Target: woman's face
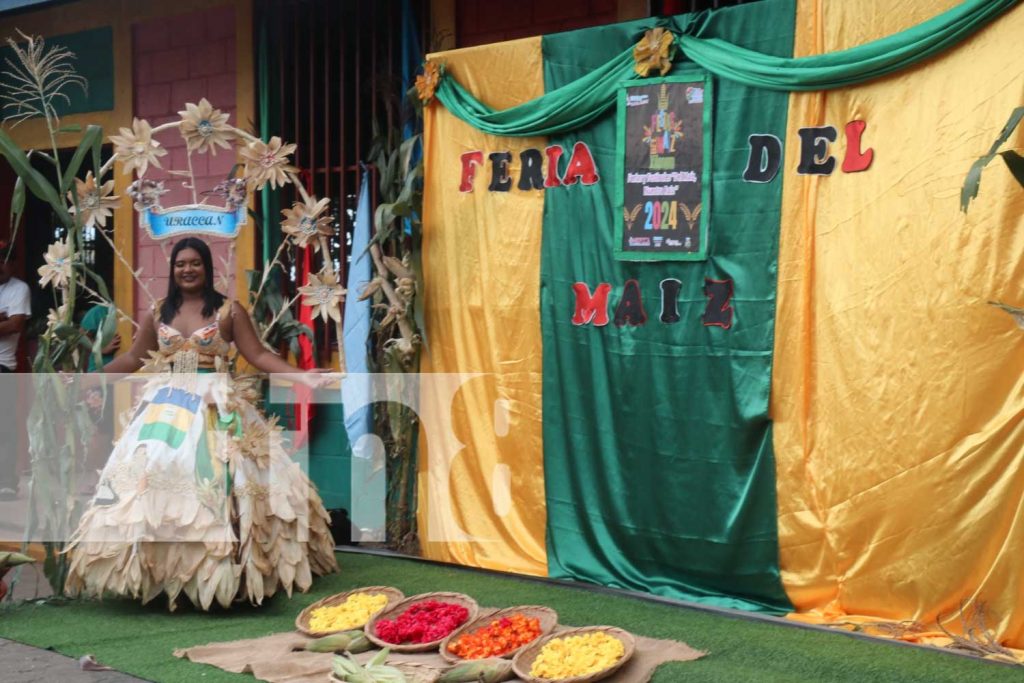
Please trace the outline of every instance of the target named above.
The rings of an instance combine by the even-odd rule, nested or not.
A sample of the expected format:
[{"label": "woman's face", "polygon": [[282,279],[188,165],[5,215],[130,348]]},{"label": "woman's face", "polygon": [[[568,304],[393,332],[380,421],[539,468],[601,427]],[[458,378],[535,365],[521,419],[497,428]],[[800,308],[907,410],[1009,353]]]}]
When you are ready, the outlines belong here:
[{"label": "woman's face", "polygon": [[177,286],[185,293],[198,293],[203,291],[206,281],[206,275],[203,262],[198,252],[191,248],[183,248],[177,255],[172,265],[172,276]]}]

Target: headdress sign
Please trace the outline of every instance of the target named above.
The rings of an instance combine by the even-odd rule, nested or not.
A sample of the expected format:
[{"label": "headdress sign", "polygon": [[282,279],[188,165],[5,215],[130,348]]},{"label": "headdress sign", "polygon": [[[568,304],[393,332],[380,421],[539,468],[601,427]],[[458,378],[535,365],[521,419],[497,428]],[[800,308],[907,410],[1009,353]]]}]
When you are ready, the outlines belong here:
[{"label": "headdress sign", "polygon": [[[228,115],[215,108],[204,98],[198,104],[188,103],[185,110],[179,112],[181,119],[152,128],[146,120],[134,119],[131,128],[120,128],[120,135],[110,137],[115,146],[115,157],[122,162],[124,172],[137,174],[137,180],[127,189],[142,225],[154,239],[164,239],[186,234],[202,234],[227,237],[236,237],[241,226],[247,224],[247,202],[250,189],[260,190],[268,182],[274,187],[290,182],[289,174],[296,170],[289,162],[288,155],[294,151],[296,145],[285,145],[275,136],[268,144],[227,123]],[[167,192],[163,182],[146,179],[144,175],[150,164],[160,168],[160,158],[168,153],[154,137],[156,133],[176,127],[185,140],[189,156],[194,152],[216,154],[219,147],[235,154],[238,149],[244,163],[235,167],[243,170],[243,176],[229,178],[208,191],[198,192],[190,162],[188,171],[170,170],[171,175],[187,176],[186,187],[192,191],[192,203],[168,208],[162,207],[161,196]]]},{"label": "headdress sign", "polygon": [[156,239],[164,239],[184,233],[197,233],[234,238],[238,234],[240,227],[247,223],[247,212],[244,206],[234,211],[229,208],[214,207],[199,205],[187,205],[163,209],[157,206],[146,209],[140,213],[141,225]]}]

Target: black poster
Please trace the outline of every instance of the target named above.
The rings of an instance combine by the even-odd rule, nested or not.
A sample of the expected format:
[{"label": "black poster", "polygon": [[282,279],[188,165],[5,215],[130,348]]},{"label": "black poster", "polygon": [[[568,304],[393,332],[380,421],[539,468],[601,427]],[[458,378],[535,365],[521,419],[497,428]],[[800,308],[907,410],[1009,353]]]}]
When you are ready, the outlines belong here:
[{"label": "black poster", "polygon": [[699,75],[678,76],[648,81],[629,81],[620,88],[618,105],[621,215],[618,219],[616,257],[625,260],[700,260],[706,258],[708,199],[709,195],[710,81]]}]

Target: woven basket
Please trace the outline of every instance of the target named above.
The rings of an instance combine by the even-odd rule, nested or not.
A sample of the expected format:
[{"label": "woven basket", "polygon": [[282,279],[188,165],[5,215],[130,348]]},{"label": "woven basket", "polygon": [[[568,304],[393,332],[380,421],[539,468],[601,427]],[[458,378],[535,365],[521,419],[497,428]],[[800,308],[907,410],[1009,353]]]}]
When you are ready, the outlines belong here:
[{"label": "woven basket", "polygon": [[339,605],[344,602],[351,596],[358,593],[381,593],[387,596],[388,602],[381,611],[386,610],[404,599],[404,594],[396,588],[385,586],[370,586],[356,589],[324,598],[310,605],[300,612],[295,621],[296,630],[310,637],[320,637],[346,630],[361,629],[362,625],[353,626],[349,629],[341,629],[325,632],[315,632],[308,629],[313,611],[319,608]]},{"label": "woven basket", "polygon": [[[591,626],[560,631],[538,639],[522,650],[516,655],[513,661],[513,672],[526,683],[588,683],[610,677],[624,665],[632,656],[635,650],[635,641],[633,636],[626,631],[612,626]],[[529,674],[534,661],[538,656],[546,643],[554,639],[584,634],[598,631],[602,631],[619,639],[625,647],[625,651],[622,657],[613,665],[601,671],[586,675],[557,679],[534,677]]]},{"label": "woven basket", "polygon": [[[541,631],[537,638],[542,638],[551,632],[558,623],[558,615],[554,610],[544,606],[519,606],[499,610],[489,615],[479,617],[457,629],[440,644],[440,654],[447,661],[451,663],[458,663],[465,660],[448,650],[449,645],[457,641],[460,636],[486,626],[492,621],[515,614],[522,614],[528,617],[534,617],[539,620]],[[528,643],[501,656],[501,658],[511,658],[532,643]]]},{"label": "woven basket", "polygon": [[477,618],[479,607],[475,600],[465,594],[449,592],[433,592],[411,596],[375,615],[366,625],[364,630],[368,639],[376,645],[382,648],[389,648],[392,652],[401,653],[423,652],[436,649],[444,638],[426,643],[392,644],[382,640],[376,636],[375,628],[378,621],[385,619],[395,619],[415,603],[430,600],[461,605],[469,611],[467,622],[473,621]]}]

